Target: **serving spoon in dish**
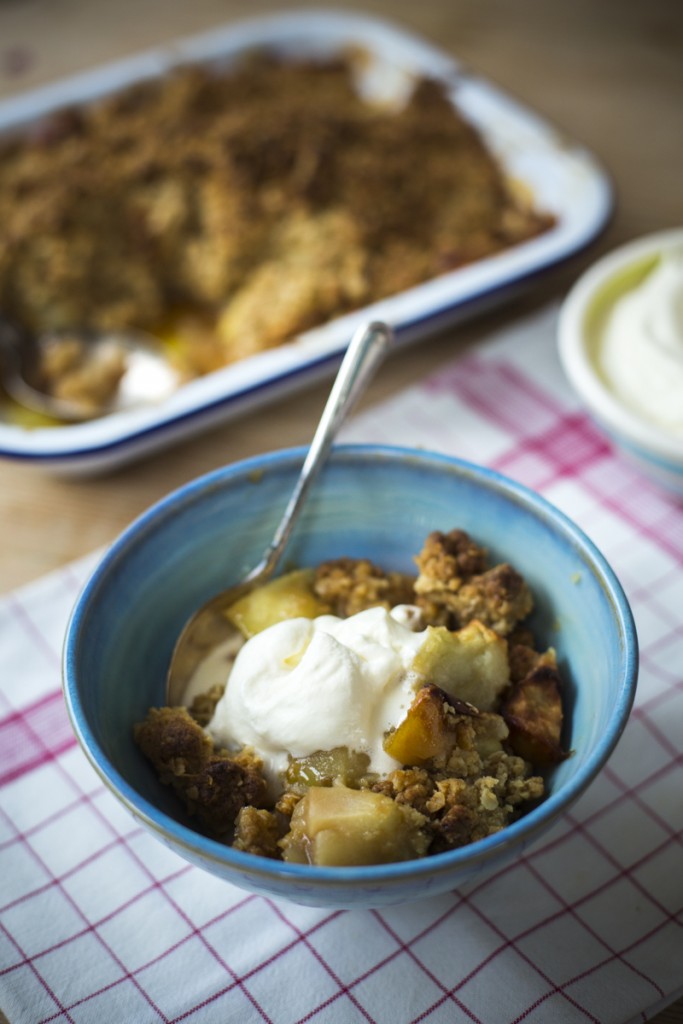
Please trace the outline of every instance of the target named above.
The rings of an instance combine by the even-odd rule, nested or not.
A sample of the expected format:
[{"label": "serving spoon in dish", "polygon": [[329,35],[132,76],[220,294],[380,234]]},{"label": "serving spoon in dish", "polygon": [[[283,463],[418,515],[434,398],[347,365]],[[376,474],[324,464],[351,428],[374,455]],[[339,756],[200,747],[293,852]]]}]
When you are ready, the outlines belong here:
[{"label": "serving spoon in dish", "polygon": [[[130,330],[93,331],[85,330],[62,332],[36,339],[24,338],[12,324],[0,321],[0,372],[2,387],[8,396],[21,406],[42,416],[65,423],[83,422],[116,412],[162,401],[176,390],[182,381],[166,358],[159,343],[143,332]],[[45,376],[43,364],[50,345],[54,356],[71,376],[73,387],[62,393],[51,393]]]},{"label": "serving spoon in dish", "polygon": [[213,597],[192,616],[183,629],[174,647],[166,682],[166,702],[169,707],[187,703],[189,685],[199,665],[218,647],[222,652],[238,632],[225,615],[226,610],[247,593],[266,582],[276,570],[312,485],[323,465],[342,422],[358,399],[395,338],[390,326],[378,321],[358,329],[350,341],[293,491],[271,542],[260,561],[241,581]]}]

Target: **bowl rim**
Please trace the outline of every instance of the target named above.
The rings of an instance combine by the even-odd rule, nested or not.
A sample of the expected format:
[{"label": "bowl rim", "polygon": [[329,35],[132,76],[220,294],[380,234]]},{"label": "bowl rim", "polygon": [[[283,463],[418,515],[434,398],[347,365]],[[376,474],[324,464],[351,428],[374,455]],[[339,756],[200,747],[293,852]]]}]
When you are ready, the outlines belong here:
[{"label": "bowl rim", "polygon": [[603,286],[627,267],[647,258],[683,247],[683,227],[661,230],[630,241],[612,250],[596,261],[579,277],[565,297],[560,308],[557,329],[557,340],[560,359],[567,377],[590,411],[617,440],[623,438],[627,447],[643,452],[660,464],[674,470],[683,468],[683,437],[677,437],[640,416],[619,400],[602,380],[587,352],[587,339],[584,327],[586,315],[597,293]]},{"label": "bowl rim", "polygon": [[475,865],[480,869],[519,843],[529,844],[581,795],[608,760],[625,727],[634,701],[638,671],[638,641],[633,615],[624,590],[604,556],[578,525],[541,495],[496,471],[449,455],[426,450],[379,444],[345,444],[333,446],[329,460],[370,463],[377,460],[396,462],[415,461],[419,465],[465,477],[501,494],[524,508],[556,532],[561,531],[599,579],[614,612],[623,664],[617,699],[610,722],[587,761],[570,781],[520,818],[497,833],[461,848],[419,859],[376,865],[348,867],[327,867],[284,863],[236,850],[174,819],[141,795],[113,765],[96,739],[80,701],[77,662],[78,646],[91,599],[105,583],[110,570],[124,560],[129,549],[138,546],[159,521],[175,516],[179,508],[202,499],[203,494],[254,472],[300,465],[308,449],[302,446],[263,453],[213,470],[175,489],[132,521],[105,553],[80,592],[68,622],[62,657],[62,683],[67,712],[81,749],[104,784],[140,823],[168,845],[186,850],[189,861],[213,862],[221,868],[217,873],[275,883],[292,882],[299,893],[304,886],[310,889],[381,886],[382,890],[428,876],[433,878]]}]

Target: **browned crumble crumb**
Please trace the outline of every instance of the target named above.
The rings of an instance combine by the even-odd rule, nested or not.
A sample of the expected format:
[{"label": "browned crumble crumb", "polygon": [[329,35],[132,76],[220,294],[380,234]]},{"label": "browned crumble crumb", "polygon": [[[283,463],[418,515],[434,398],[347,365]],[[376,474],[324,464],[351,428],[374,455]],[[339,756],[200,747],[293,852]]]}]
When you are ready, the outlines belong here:
[{"label": "browned crumble crumb", "polygon": [[280,796],[275,806],[275,810],[286,817],[291,817],[295,807],[302,798],[302,794],[293,792],[288,790]]},{"label": "browned crumble crumb", "polygon": [[420,595],[416,595],[415,599],[415,603],[419,609],[424,626],[432,626],[436,627],[441,626],[451,629],[452,621],[452,616],[447,606],[434,600],[430,596]]},{"label": "browned crumble crumb", "polygon": [[429,854],[468,844],[500,830],[513,820],[521,804],[538,799],[543,795],[543,782],[540,777],[528,775],[528,767],[522,759],[508,754],[501,750],[482,760],[470,755],[467,776],[449,775],[425,769],[400,769],[390,773],[386,778],[375,784],[374,789],[392,797],[399,803],[408,805],[426,816],[432,838]]},{"label": "browned crumble crumb", "polygon": [[184,707],[158,709],[150,709],[146,719],[135,727],[134,737],[143,754],[151,761],[162,782],[172,787],[184,803],[188,812],[196,817],[203,827],[219,838],[230,838],[236,814],[246,805],[262,803],[265,795],[265,783],[261,773],[261,761],[247,750],[234,757],[221,750],[216,750],[212,741]]},{"label": "browned crumble crumb", "polygon": [[535,649],[535,638],[533,633],[529,626],[519,622],[507,637],[509,646],[520,646]]},{"label": "browned crumble crumb", "polygon": [[453,744],[443,757],[432,762],[432,766],[437,772],[466,779],[473,779],[482,773],[482,765],[487,758],[502,751],[509,735],[509,730],[501,715],[490,712],[481,712],[474,716],[459,716]]},{"label": "browned crumble crumb", "polygon": [[433,779],[425,768],[403,768],[392,771],[389,775],[375,783],[371,788],[375,791],[390,796],[398,802],[408,804],[421,813],[426,815],[428,802],[434,791],[435,783]]},{"label": "browned crumble crumb", "polygon": [[500,830],[513,820],[521,804],[537,799],[543,794],[543,779],[530,775],[530,767],[522,758],[507,752],[503,745],[508,736],[508,729],[502,717],[496,713],[460,714],[454,713],[455,725],[451,732],[451,748],[420,768],[402,768],[393,771],[371,787],[427,816],[431,839],[429,854],[468,844]]},{"label": "browned crumble crumb", "polygon": [[543,781],[540,776],[530,774],[530,765],[521,757],[504,751],[500,751],[487,758],[485,764],[487,772],[497,780],[499,784],[505,788],[505,802],[514,808],[525,802],[536,800],[542,796],[544,791]]},{"label": "browned crumble crumb", "polygon": [[457,779],[443,780],[438,787],[444,798],[444,804],[432,820],[433,837],[431,851],[436,853],[466,845],[497,832],[507,824],[509,818],[499,806],[497,798],[492,791],[492,780],[482,777],[473,784]]},{"label": "browned crumble crumb", "polygon": [[429,534],[421,551],[415,559],[419,572],[415,587],[417,594],[427,593],[434,595],[441,591],[456,592],[465,580],[484,571],[486,567],[486,550],[474,542],[466,532],[460,529],[455,529],[447,533],[435,531]]},{"label": "browned crumble crumb", "polygon": [[510,679],[513,684],[527,676],[536,668],[542,666],[557,668],[556,655],[554,648],[550,648],[544,652],[537,651],[530,645],[519,643],[513,644],[509,639],[508,644],[510,675]]},{"label": "browned crumble crumb", "polygon": [[474,543],[463,530],[454,530],[447,534],[435,532],[429,535],[422,550],[416,559],[419,571],[415,586],[415,593],[425,621],[433,625],[445,625],[456,630],[476,618],[503,636],[510,634],[533,609],[532,595],[523,577],[511,566],[505,563],[486,569],[486,551]]},{"label": "browned crumble crumb", "polygon": [[195,697],[189,710],[191,715],[199,725],[205,727],[212,719],[216,706],[220,700],[225,690],[225,686],[221,684],[215,684],[206,693],[200,694]]},{"label": "browned crumble crumb", "polygon": [[81,408],[84,414],[91,412],[96,413],[114,400],[127,367],[127,356],[124,347],[114,340],[92,349],[84,338],[67,335],[49,335],[41,339],[37,349],[39,387],[48,394]]},{"label": "browned crumble crumb", "polygon": [[413,578],[397,572],[386,573],[366,559],[341,558],[323,563],[317,567],[313,587],[315,594],[331,608],[333,613],[340,617],[349,617],[370,607],[379,606],[389,609],[400,604],[414,603]]},{"label": "browned crumble crumb", "polygon": [[258,809],[252,806],[245,806],[238,813],[235,828],[234,848],[249,853],[278,860],[279,854],[279,848],[278,843],[282,835],[282,828],[276,815],[272,812],[265,809]]},{"label": "browned crumble crumb", "polygon": [[517,754],[538,765],[548,765],[560,762],[568,755],[561,747],[561,736],[563,720],[563,711],[560,676],[554,663],[545,663],[541,661],[526,675],[515,683],[503,701],[501,712],[510,730],[510,744]]},{"label": "browned crumble crumb", "polygon": [[157,771],[164,776],[163,781],[168,782],[172,778],[196,775],[213,751],[213,743],[204,730],[198,727],[184,708],[163,707],[150,709],[146,719],[135,727],[135,739],[142,751],[153,763]]},{"label": "browned crumble crumb", "polygon": [[457,625],[463,626],[473,619],[477,619],[494,630],[502,636],[508,635],[516,625],[530,614],[533,608],[533,599],[527,584],[520,574],[508,564],[501,564],[479,575],[473,577],[460,588],[449,607]]}]

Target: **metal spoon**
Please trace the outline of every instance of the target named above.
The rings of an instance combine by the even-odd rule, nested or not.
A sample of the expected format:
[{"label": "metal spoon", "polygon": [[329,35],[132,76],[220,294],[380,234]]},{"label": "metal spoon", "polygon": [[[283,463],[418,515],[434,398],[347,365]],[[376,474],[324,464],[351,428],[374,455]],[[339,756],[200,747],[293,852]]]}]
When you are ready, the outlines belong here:
[{"label": "metal spoon", "polygon": [[173,706],[189,702],[188,686],[199,664],[218,648],[228,646],[236,631],[223,613],[246,593],[267,581],[275,572],[311,486],[321,468],[342,422],[360,395],[393,341],[393,332],[385,323],[374,322],[356,331],[347,349],[305,460],[299,477],[271,543],[260,561],[242,581],[215,596],[195,613],[185,626],[174,648],[167,678],[167,704]]},{"label": "metal spoon", "polygon": [[161,401],[170,395],[181,383],[179,375],[173,370],[158,344],[152,337],[137,331],[74,331],[53,334],[56,340],[67,338],[83,342],[87,361],[99,360],[114,348],[123,356],[124,371],[112,393],[102,400],[80,400],[56,396],[41,388],[39,367],[41,339],[31,340],[23,338],[12,324],[0,323],[0,365],[3,389],[18,404],[32,411],[59,421],[74,423],[92,419],[115,412]]}]

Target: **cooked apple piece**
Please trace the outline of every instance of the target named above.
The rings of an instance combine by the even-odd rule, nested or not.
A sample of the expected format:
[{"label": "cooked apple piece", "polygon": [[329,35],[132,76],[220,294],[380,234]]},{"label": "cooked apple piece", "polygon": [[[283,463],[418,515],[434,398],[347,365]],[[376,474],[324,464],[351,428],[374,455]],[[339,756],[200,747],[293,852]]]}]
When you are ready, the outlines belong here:
[{"label": "cooked apple piece", "polygon": [[562,760],[568,755],[561,749],[560,741],[563,719],[563,711],[560,687],[560,678],[556,669],[547,665],[540,665],[514,685],[502,708],[502,714],[508,726],[510,743],[515,753],[535,765],[550,765]]},{"label": "cooked apple piece", "polygon": [[349,866],[397,862],[425,856],[429,840],[423,830],[426,819],[411,807],[398,804],[388,796],[368,790],[357,790],[341,786],[311,787],[293,811],[290,831],[281,842],[285,861],[326,866]]},{"label": "cooked apple piece", "polygon": [[274,624],[283,620],[297,617],[314,618],[327,612],[328,608],[313,592],[312,586],[315,570],[301,569],[283,575],[255,589],[231,605],[226,614],[228,618],[242,633],[247,639]]},{"label": "cooked apple piece", "polygon": [[318,751],[305,757],[292,759],[288,767],[285,777],[287,786],[298,791],[311,786],[329,786],[335,783],[358,786],[362,777],[367,774],[370,759],[367,754],[350,750],[344,746],[327,751]]},{"label": "cooked apple piece", "polygon": [[473,715],[477,713],[474,708],[461,702],[454,702],[445,692],[434,685],[429,684],[419,690],[405,717],[394,730],[386,736],[383,744],[385,751],[403,765],[420,766],[437,757],[448,757],[456,742],[456,712]]},{"label": "cooked apple piece", "polygon": [[506,641],[476,619],[459,630],[454,632],[443,626],[428,627],[427,635],[413,662],[413,669],[427,681],[441,688],[450,696],[472,704],[483,712],[495,709],[501,694],[509,684],[509,667]]}]

